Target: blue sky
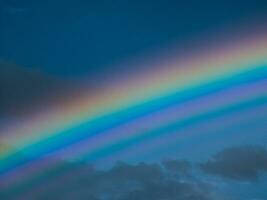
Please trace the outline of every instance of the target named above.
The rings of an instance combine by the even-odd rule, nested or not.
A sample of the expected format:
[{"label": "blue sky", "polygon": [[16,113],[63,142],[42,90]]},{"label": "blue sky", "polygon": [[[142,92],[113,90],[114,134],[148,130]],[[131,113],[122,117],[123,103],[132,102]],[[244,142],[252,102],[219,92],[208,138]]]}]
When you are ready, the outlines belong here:
[{"label": "blue sky", "polygon": [[0,4],[1,19],[0,24],[1,28],[0,39],[1,44],[0,57],[5,60],[14,62],[29,68],[36,68],[49,73],[63,77],[78,77],[83,75],[96,76],[102,73],[111,73],[125,69],[114,65],[128,59],[142,56],[151,52],[157,51],[175,42],[179,43],[181,50],[190,41],[203,37],[207,37],[214,32],[218,34],[223,34],[232,28],[253,21],[257,23],[266,17],[266,1],[262,0],[248,1],[229,1],[180,1],[174,0],[166,1],[162,0],[150,1],[85,1],[81,0],[75,1],[70,0],[62,1],[42,0],[38,1],[28,0],[3,0]]}]

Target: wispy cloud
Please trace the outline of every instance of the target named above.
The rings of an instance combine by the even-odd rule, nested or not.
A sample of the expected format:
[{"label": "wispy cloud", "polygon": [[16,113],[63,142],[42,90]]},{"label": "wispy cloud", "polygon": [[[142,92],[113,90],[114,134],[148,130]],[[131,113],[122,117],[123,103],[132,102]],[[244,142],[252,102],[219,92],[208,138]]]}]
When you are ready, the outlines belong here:
[{"label": "wispy cloud", "polygon": [[26,7],[20,7],[8,6],[4,6],[3,8],[2,6],[2,11],[6,14],[13,15],[17,15],[24,14],[30,12],[31,9]]}]

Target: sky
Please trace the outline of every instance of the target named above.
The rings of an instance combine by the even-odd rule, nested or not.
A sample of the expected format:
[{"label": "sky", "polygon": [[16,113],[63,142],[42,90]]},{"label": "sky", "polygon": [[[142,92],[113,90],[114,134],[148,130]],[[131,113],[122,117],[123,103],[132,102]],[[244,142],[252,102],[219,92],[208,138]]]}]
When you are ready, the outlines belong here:
[{"label": "sky", "polygon": [[267,199],[267,31],[267,0],[185,1],[181,0],[129,1],[115,0],[111,1],[61,0],[1,0],[0,6],[0,199],[6,200],[75,199],[106,200],[261,200]]}]

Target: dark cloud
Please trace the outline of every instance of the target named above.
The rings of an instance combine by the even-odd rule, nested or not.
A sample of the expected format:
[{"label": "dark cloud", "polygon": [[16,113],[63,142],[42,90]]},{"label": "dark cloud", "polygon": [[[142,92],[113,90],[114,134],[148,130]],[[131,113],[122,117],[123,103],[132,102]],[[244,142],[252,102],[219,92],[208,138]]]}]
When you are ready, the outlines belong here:
[{"label": "dark cloud", "polygon": [[162,164],[167,171],[172,174],[175,175],[184,176],[182,175],[189,176],[192,168],[191,163],[185,160],[178,160],[172,159],[174,160],[164,160],[162,163]]},{"label": "dark cloud", "polygon": [[[56,160],[55,165],[51,165],[49,169],[42,171],[42,176],[38,173],[36,177],[31,174],[32,180],[23,179],[21,186],[17,185],[13,190],[11,185],[6,185],[6,191],[4,194],[4,199],[35,200],[57,199],[58,200],[79,199],[83,200],[87,199],[94,200],[147,200],[149,199],[158,200],[224,200],[235,199],[233,194],[227,190],[223,190],[223,188],[217,184],[213,177],[206,176],[199,172],[195,165],[185,160],[165,160],[159,163],[147,163],[131,164],[123,162],[117,162],[112,168],[104,170],[96,169],[85,161],[71,161]],[[236,147],[228,148],[218,153],[209,161],[201,165],[201,169],[206,172],[237,180],[255,180],[261,171],[267,171],[267,150],[260,146],[242,146]],[[236,184],[240,182],[229,182],[227,181],[223,184]],[[3,192],[5,188],[1,188]]]},{"label": "dark cloud", "polygon": [[[34,199],[42,200],[45,199],[55,199],[59,200],[62,199],[66,200],[71,199],[110,200],[145,200],[149,199],[158,200],[214,200],[211,187],[203,182],[184,178],[170,175],[174,169],[169,167],[170,162],[163,162],[166,164],[151,164],[141,163],[134,165],[121,162],[117,163],[115,166],[108,170],[98,170],[83,163],[75,162],[71,163],[67,162],[63,164],[66,165],[71,169],[66,174],[58,175],[55,177],[45,181],[44,179],[42,184],[46,187],[38,186],[35,181],[34,185],[29,185],[28,191],[19,196],[20,200],[25,199],[29,200]],[[184,161],[171,162],[178,166],[178,170],[184,165]],[[167,165],[168,170],[164,167]],[[179,173],[183,174],[184,172]]]},{"label": "dark cloud", "polygon": [[201,165],[201,169],[206,172],[212,174],[218,175],[222,177],[240,181],[252,181],[257,180],[261,172],[267,172],[267,150],[260,146],[242,146],[236,147],[228,148],[216,154],[212,159],[205,163]]},{"label": "dark cloud", "polygon": [[21,14],[24,14],[28,12],[29,10],[28,8],[20,7],[19,7],[6,6],[2,8],[2,12],[6,13],[4,14],[16,15],[21,16]]},{"label": "dark cloud", "polygon": [[162,182],[146,184],[143,188],[132,191],[128,193],[123,197],[119,198],[121,200],[137,200],[135,199],[142,200],[152,199],[155,200],[204,200],[213,199],[209,195],[209,189],[206,188],[202,185],[187,183],[171,180],[162,181]]},{"label": "dark cloud", "polygon": [[42,107],[42,105],[62,96],[67,92],[70,87],[67,82],[68,81],[59,80],[54,77],[44,73],[37,68],[33,69],[22,67],[12,63],[3,61],[0,60],[0,124],[7,124],[7,121],[11,118],[13,118],[30,113]]}]

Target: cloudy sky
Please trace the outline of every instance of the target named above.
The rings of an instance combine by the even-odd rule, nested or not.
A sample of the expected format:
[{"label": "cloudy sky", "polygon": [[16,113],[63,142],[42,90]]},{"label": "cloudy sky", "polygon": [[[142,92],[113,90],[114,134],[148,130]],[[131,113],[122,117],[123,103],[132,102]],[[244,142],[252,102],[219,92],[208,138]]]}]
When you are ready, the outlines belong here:
[{"label": "cloudy sky", "polygon": [[267,199],[267,63],[267,0],[210,1],[156,0],[125,1],[121,0],[106,1],[66,0],[1,0],[0,6],[0,199],[7,200],[77,199],[104,200],[261,200]]}]

